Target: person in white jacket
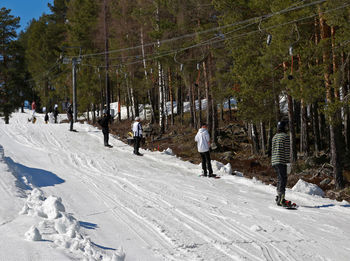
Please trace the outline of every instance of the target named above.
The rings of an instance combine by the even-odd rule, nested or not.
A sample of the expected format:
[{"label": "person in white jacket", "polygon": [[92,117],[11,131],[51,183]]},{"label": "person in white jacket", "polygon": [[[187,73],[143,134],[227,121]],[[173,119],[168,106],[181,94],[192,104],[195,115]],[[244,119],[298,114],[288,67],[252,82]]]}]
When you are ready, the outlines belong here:
[{"label": "person in white jacket", "polygon": [[143,155],[140,153],[139,152],[140,142],[142,138],[142,126],[140,122],[140,117],[136,117],[135,120],[135,121],[132,126],[133,135],[134,141],[134,152],[132,152],[136,155],[141,156]]},{"label": "person in white jacket", "polygon": [[202,162],[203,176],[207,176],[209,170],[209,177],[214,177],[212,168],[211,164],[210,151],[209,152],[210,146],[210,138],[209,133],[207,129],[207,125],[204,123],[202,123],[200,128],[197,133],[195,137],[195,141],[197,142],[197,147],[202,159]]}]

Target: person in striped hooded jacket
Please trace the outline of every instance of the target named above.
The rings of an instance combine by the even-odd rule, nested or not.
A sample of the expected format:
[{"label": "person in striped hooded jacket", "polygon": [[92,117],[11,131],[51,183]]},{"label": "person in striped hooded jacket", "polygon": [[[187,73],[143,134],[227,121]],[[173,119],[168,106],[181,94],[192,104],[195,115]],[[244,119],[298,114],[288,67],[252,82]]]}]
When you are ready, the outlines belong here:
[{"label": "person in striped hooded jacket", "polygon": [[276,201],[277,205],[285,205],[285,193],[287,182],[287,163],[290,163],[290,139],[286,129],[287,121],[282,121],[278,123],[277,128],[277,132],[272,140],[272,154],[271,161],[272,165],[276,172],[278,177],[277,188],[277,192]]}]

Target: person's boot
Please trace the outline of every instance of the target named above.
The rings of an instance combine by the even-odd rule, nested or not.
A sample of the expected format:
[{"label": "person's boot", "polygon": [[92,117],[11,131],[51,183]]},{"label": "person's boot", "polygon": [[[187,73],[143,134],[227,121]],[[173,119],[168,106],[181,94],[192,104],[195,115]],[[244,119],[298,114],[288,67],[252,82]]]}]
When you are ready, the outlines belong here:
[{"label": "person's boot", "polygon": [[282,206],[282,203],[284,203],[285,199],[284,200],[285,194],[279,194],[277,195],[275,200],[277,205],[280,206]]}]

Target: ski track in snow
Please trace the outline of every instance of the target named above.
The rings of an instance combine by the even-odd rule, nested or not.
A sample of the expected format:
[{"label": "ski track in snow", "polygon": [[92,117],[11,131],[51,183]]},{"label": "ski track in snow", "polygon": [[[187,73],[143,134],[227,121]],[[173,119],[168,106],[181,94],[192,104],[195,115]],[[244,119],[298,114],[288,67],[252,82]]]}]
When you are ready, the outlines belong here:
[{"label": "ski track in snow", "polygon": [[[288,191],[289,195],[303,200],[301,205],[327,204],[335,204],[335,206],[315,208],[300,207],[296,212],[275,207],[273,201],[275,188],[232,176],[225,176],[218,180],[198,178],[200,167],[159,152],[145,152],[143,157],[132,156],[132,148],[110,136],[110,142],[114,147],[110,149],[103,148],[102,133],[89,125],[74,124],[78,133],[68,131],[68,124],[41,124],[42,120],[39,116],[37,124],[20,122],[26,117],[11,118],[11,125],[0,127],[0,144],[4,143],[5,152],[16,162],[51,171],[66,181],[62,184],[43,189],[63,198],[69,208],[74,210],[79,208],[79,204],[84,197],[91,205],[88,212],[83,210],[76,216],[82,220],[103,215],[111,222],[105,229],[117,234],[119,230],[113,225],[123,226],[123,230],[130,234],[134,244],[145,249],[147,254],[153,253],[154,257],[141,258],[135,260],[304,260],[332,260],[331,244],[336,245],[344,240],[349,240],[349,234],[339,228],[348,222],[349,208],[340,207],[330,200],[301,195]],[[36,155],[40,154],[42,158],[34,160],[27,154],[10,147],[26,147],[27,151],[34,150]],[[331,217],[335,212],[339,215],[338,224],[327,224],[327,217]],[[348,250],[342,249],[344,260],[350,258]],[[86,195],[74,195],[74,187],[78,187],[77,192],[85,191]],[[261,227],[260,231],[254,231],[250,228],[257,224]],[[6,186],[0,182],[1,189],[6,190]],[[128,249],[124,249],[128,260]],[[93,234],[101,233],[101,228]],[[105,242],[109,247],[113,243]],[[338,236],[333,235],[336,229]],[[67,196],[66,191],[72,191]]]}]

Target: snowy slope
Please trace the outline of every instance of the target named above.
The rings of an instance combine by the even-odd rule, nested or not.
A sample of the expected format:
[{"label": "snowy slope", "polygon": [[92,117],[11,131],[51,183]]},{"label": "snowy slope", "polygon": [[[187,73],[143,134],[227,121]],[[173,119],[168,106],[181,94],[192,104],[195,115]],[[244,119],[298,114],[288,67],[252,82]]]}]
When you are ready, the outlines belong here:
[{"label": "snowy slope", "polygon": [[[144,157],[133,156],[131,147],[111,137],[112,150],[104,148],[102,132],[86,124],[74,124],[78,132],[69,132],[68,124],[43,124],[43,115],[39,115],[37,124],[28,123],[29,113],[14,113],[9,125],[0,122],[0,144],[3,149],[3,157],[0,153],[0,201],[1,205],[0,220],[0,260],[109,260],[143,260],[302,260],[350,260],[350,227],[348,223],[350,212],[349,202],[338,202],[288,190],[287,197],[302,206],[294,211],[278,208],[274,203],[275,188],[241,177],[221,174],[222,178],[217,180],[197,177],[201,170],[200,166],[185,162],[166,153],[143,151]],[[42,237],[41,241],[32,241],[24,235],[33,225],[37,228]],[[42,193],[42,197],[32,198],[34,193]],[[73,233],[67,233],[67,229],[73,227]],[[24,211],[23,206],[30,206]]]}]

